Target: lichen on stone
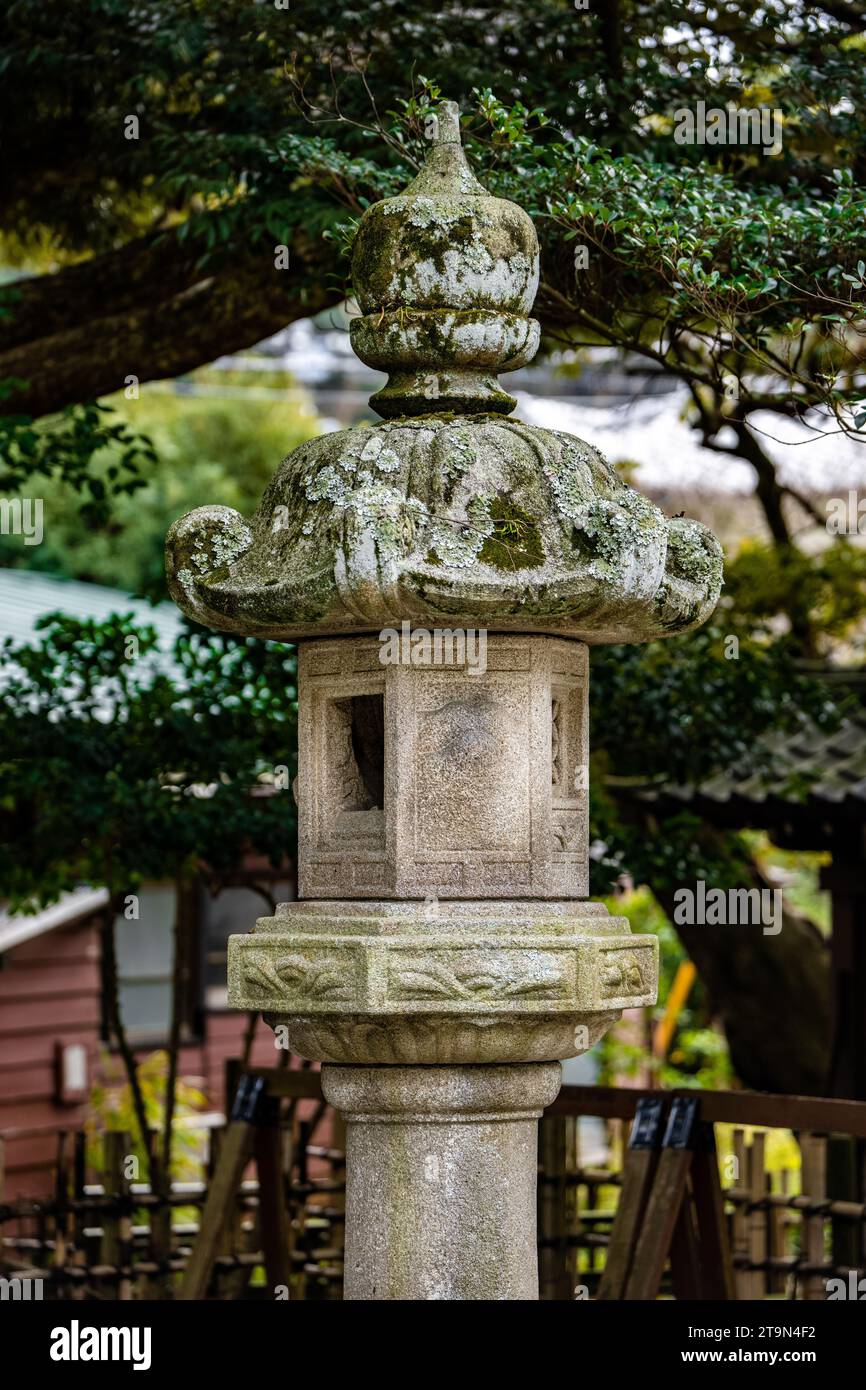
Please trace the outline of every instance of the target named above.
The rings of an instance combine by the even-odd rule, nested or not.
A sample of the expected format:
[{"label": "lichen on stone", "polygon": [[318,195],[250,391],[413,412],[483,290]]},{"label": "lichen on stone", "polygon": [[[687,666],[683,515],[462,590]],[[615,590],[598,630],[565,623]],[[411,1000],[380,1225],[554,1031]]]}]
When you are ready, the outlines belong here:
[{"label": "lichen on stone", "polygon": [[550,487],[560,515],[563,519],[579,524],[584,510],[594,493],[592,471],[588,453],[578,449],[574,443],[569,442],[556,453],[546,450],[538,451],[543,473]]},{"label": "lichen on stone", "polygon": [[429,518],[427,532],[431,547],[440,558],[440,563],[453,568],[464,569],[476,564],[483,544],[493,534],[494,526],[489,510],[494,498],[492,494],[478,493],[467,504],[465,521],[458,517]]},{"label": "lichen on stone", "polygon": [[476,461],[476,452],[470,431],[465,428],[453,427],[438,431],[436,435],[436,446],[442,479],[446,486],[446,494],[453,492],[453,485],[460,481],[470,470]]},{"label": "lichen on stone", "polygon": [[666,570],[671,574],[690,581],[703,590],[722,585],[723,564],[721,550],[711,533],[697,523],[686,518],[677,518],[668,527]]},{"label": "lichen on stone", "polygon": [[605,498],[595,498],[572,516],[576,530],[587,538],[594,557],[589,567],[600,573],[610,573],[610,568],[621,564],[626,555],[631,556],[640,544],[647,531],[658,527],[659,515],[653,504],[640,494],[624,489],[622,495],[615,501]]},{"label": "lichen on stone", "polygon": [[462,259],[466,265],[480,274],[486,274],[493,268],[494,262],[492,257],[483,243],[476,241],[465,246]]}]

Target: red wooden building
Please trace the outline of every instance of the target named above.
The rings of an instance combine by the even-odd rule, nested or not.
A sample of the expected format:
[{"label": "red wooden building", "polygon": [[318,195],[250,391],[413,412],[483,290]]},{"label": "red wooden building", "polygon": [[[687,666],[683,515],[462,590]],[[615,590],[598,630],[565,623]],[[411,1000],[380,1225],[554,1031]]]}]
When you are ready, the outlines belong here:
[{"label": "red wooden building", "polygon": [[[81,889],[36,916],[0,916],[0,1135],[5,1153],[5,1186],[0,1182],[0,1200],[49,1191],[59,1129],[80,1127],[87,1117],[90,1086],[103,1075],[109,1054],[102,966],[102,911],[108,899],[104,890]],[[247,887],[229,887],[213,899],[202,885],[193,904],[194,960],[185,1008],[184,1041],[178,1074],[204,1092],[213,1112],[224,1112],[224,1062],[241,1054],[247,1017],[226,1007],[225,941],[231,932],[247,930],[255,918],[269,911],[260,894]],[[140,889],[138,919],[115,923],[122,1013],[137,1054],[140,1058],[166,1045],[170,1001],[174,891],[172,885],[156,884]],[[275,1064],[274,1034],[260,1022],[256,1032],[251,1060],[254,1065]],[[285,881],[268,886],[277,900],[293,897],[293,885]]]}]

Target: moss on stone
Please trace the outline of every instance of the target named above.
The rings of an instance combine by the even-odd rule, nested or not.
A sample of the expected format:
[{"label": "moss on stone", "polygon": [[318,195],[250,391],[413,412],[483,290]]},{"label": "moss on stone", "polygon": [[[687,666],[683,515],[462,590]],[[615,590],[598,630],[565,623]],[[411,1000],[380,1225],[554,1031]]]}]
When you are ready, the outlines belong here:
[{"label": "moss on stone", "polygon": [[493,533],[485,539],[478,556],[479,560],[501,570],[513,570],[538,567],[544,564],[545,556],[538,523],[503,493],[499,493],[490,506],[490,516],[494,526]]},{"label": "moss on stone", "polygon": [[479,305],[526,314],[533,299],[538,260],[537,239],[530,219],[515,206],[486,194],[480,188],[468,199],[458,182],[449,188],[437,188],[434,196],[409,191],[371,206],[362,218],[353,245],[352,276],[355,292],[365,314],[402,306],[472,308],[466,301],[466,276],[482,278],[473,293]]},{"label": "moss on stone", "polygon": [[537,346],[539,327],[529,316],[537,284],[539,243],[531,220],[519,206],[491,196],[476,180],[460,147],[458,112],[447,108],[447,137],[434,141],[423,169],[404,192],[367,209],[358,228],[353,255],[354,290],[363,315],[350,328],[357,355],[390,378],[371,403],[387,421],[306,442],[285,460],[266,491],[251,526],[228,508],[202,508],[173,525],[168,542],[169,583],[176,601],[197,620],[222,628],[293,639],[322,629],[340,633],[391,622],[402,603],[415,615],[450,616],[455,624],[514,630],[551,629],[591,640],[642,640],[695,624],[708,614],[718,595],[722,562],[717,542],[695,523],[665,520],[658,508],[626,486],[595,448],[562,432],[541,430],[504,418],[516,404],[495,375],[530,360]]}]

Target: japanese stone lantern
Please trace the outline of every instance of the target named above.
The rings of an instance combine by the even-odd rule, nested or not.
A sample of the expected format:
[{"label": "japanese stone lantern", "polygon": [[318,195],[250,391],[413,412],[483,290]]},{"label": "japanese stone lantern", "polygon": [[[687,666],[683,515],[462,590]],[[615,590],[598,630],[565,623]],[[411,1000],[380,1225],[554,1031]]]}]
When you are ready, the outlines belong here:
[{"label": "japanese stone lantern", "polygon": [[495,374],[530,361],[540,332],[530,313],[539,277],[534,225],[517,205],[491,196],[475,181],[461,148],[457,107],[444,102],[427,164],[406,190],[371,207],[362,218],[354,248],[353,281],[362,316],[352,323],[352,344],[362,360],[390,374],[373,401],[384,422],[321,436],[296,448],[280,466],[251,522],[226,507],[204,506],[175,523],[166,543],[170,589],[180,608],[204,626],[299,643],[298,897],[229,942],[230,1001],[284,1026],[292,1050],[323,1063],[322,1089],[347,1120],[346,1298],[352,1299],[536,1299],[535,1208],[537,1121],[560,1087],[560,1061],[590,1048],[624,1010],[656,1001],[658,943],[587,899],[587,644],[643,641],[693,629],[713,611],[721,584],[721,550],[709,530],[685,518],[670,519],[623,482],[595,449],[575,437],[522,424]]}]

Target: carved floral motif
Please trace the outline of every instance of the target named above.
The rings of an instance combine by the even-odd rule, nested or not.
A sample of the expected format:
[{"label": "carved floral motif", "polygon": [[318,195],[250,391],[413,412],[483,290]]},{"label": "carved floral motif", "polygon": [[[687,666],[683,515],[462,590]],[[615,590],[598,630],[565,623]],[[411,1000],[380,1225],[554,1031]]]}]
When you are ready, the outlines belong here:
[{"label": "carved floral motif", "polygon": [[311,961],[299,954],[293,954],[271,961],[262,958],[246,960],[243,973],[244,980],[254,991],[264,993],[275,991],[282,996],[289,991],[294,998],[325,999],[335,1002],[348,1002],[353,998],[352,977],[336,955]]},{"label": "carved floral motif", "polygon": [[278,1022],[287,1025],[290,1048],[301,1056],[329,1062],[363,1064],[472,1064],[520,1062],[572,1057],[593,1046],[620,1015],[619,1009],[603,1013],[524,1017],[511,1015],[505,1018],[472,1015],[376,1018],[368,1016],[271,1016],[268,1021],[273,1025]]},{"label": "carved floral motif", "polygon": [[608,953],[608,961],[602,970],[601,983],[602,994],[607,997],[642,994],[646,989],[638,954],[628,951],[621,951],[616,953]]},{"label": "carved floral motif", "polygon": [[442,953],[438,955],[430,954],[412,958],[411,964],[392,964],[389,977],[389,995],[396,1000],[490,1000],[540,997],[548,999],[568,997],[570,982],[567,967],[557,958],[539,963],[537,957],[522,961],[512,958],[508,961],[472,956],[451,962],[452,953]]}]

